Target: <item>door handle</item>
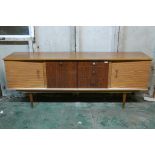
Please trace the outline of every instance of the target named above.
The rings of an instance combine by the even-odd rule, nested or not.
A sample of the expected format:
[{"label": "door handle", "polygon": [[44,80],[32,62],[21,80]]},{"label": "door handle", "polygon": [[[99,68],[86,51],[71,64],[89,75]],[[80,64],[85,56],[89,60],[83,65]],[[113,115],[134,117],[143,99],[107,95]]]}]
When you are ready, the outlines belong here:
[{"label": "door handle", "polygon": [[40,71],[39,70],[35,71],[37,72],[37,77],[39,80],[40,76]]},{"label": "door handle", "polygon": [[118,70],[115,70],[115,78],[119,77],[118,76]]}]

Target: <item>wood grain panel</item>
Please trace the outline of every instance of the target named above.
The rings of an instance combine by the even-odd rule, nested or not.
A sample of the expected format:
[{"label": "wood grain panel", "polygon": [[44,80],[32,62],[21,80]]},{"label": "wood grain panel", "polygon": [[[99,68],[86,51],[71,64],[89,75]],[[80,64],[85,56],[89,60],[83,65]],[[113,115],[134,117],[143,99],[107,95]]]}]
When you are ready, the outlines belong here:
[{"label": "wood grain panel", "polygon": [[11,61],[5,61],[6,74],[7,82],[9,88],[43,88],[45,87],[44,72],[44,63],[42,62],[29,62]]},{"label": "wood grain panel", "polygon": [[52,62],[46,62],[46,66],[47,80],[47,87],[50,88],[73,88],[77,87],[77,62],[59,61],[56,61]]},{"label": "wood grain panel", "polygon": [[133,60],[151,60],[151,58],[145,54],[141,52],[75,52],[77,53],[73,52],[16,52],[4,58],[4,60],[9,60],[7,61],[16,60],[26,60],[30,61],[51,60],[93,60],[109,60],[116,61]]},{"label": "wood grain panel", "polygon": [[108,82],[108,63],[100,62],[94,62],[96,61],[88,62],[84,62],[80,61],[82,62],[78,62],[78,87],[81,88],[107,88]]},{"label": "wood grain panel", "polygon": [[136,62],[120,62],[112,63],[111,68],[111,87],[114,88],[147,88],[148,86],[149,77],[151,65],[151,61],[138,61]]}]

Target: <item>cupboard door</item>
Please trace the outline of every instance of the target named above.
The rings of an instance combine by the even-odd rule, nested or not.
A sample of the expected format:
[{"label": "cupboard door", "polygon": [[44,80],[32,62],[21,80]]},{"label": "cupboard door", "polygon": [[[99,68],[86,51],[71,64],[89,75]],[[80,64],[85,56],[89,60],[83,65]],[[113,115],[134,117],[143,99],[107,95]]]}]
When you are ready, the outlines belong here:
[{"label": "cupboard door", "polygon": [[109,67],[108,63],[101,62],[89,61],[83,62],[85,61],[80,61],[82,62],[78,62],[78,87],[81,88],[107,88],[108,84],[108,65]]},{"label": "cupboard door", "polygon": [[111,68],[111,87],[114,88],[147,88],[148,84],[150,68],[151,68],[151,61],[138,61],[136,62],[120,62],[112,63]]},{"label": "cupboard door", "polygon": [[44,72],[44,63],[40,62],[29,62],[11,61],[5,61],[6,74],[7,82],[9,88],[43,88],[45,87]]},{"label": "cupboard door", "polygon": [[46,65],[47,81],[47,87],[50,88],[73,88],[77,87],[77,64],[76,62],[60,61],[53,61],[51,62],[47,62]]}]

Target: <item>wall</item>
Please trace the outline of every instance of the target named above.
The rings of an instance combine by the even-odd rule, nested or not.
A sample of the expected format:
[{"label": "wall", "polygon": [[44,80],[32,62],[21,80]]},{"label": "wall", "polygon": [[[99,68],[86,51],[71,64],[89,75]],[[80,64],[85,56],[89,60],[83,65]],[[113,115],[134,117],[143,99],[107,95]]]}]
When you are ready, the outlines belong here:
[{"label": "wall", "polygon": [[117,40],[118,36],[117,31],[118,27],[114,26],[82,26],[78,27],[70,26],[55,26],[51,27],[47,26],[43,26],[41,27],[37,26],[36,28],[35,26],[36,46],[36,50],[34,51],[51,52],[72,51],[76,51],[74,50],[84,52],[90,51],[95,52],[93,51],[100,52],[107,52],[116,51],[117,49]]},{"label": "wall", "polygon": [[130,26],[126,27],[120,27],[119,40],[119,46],[118,50],[121,51],[140,51],[144,52],[152,57],[155,56],[155,27],[143,26]]},{"label": "wall", "polygon": [[[94,26],[92,27],[77,27],[63,26],[45,27],[47,26],[40,27],[36,26],[35,29],[36,44],[35,45],[35,51],[40,51],[44,52],[45,51],[51,52],[56,51],[56,52],[63,51],[75,51],[110,51],[108,52],[115,51],[125,51],[123,52],[130,51],[142,51],[151,56],[155,58],[155,27],[138,27],[134,26],[130,27],[120,27],[120,30],[119,30],[117,26],[103,27]],[[28,45],[0,45],[0,82],[2,85],[3,91],[3,95],[20,95],[14,91],[6,91],[5,87],[6,83],[5,78],[4,65],[2,59],[9,54],[13,52],[24,51],[28,51]],[[150,85],[155,82],[155,78],[154,77],[150,81]],[[118,36],[118,29],[120,34]]]},{"label": "wall", "polygon": [[36,50],[34,51],[51,52],[60,52],[65,51],[63,52],[75,51],[75,27],[67,26],[36,26],[35,29],[36,46]]},{"label": "wall", "polygon": [[118,35],[118,27],[116,26],[80,26],[76,28],[76,51],[85,52],[115,52],[117,51]]}]

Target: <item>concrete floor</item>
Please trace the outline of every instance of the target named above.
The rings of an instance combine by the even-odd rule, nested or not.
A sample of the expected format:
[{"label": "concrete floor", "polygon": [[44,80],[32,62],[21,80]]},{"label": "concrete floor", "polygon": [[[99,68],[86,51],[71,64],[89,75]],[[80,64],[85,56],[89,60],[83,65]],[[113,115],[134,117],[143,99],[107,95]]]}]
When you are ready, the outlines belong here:
[{"label": "concrete floor", "polygon": [[50,128],[63,129],[100,129],[104,128],[117,129],[124,128],[122,129],[131,128],[155,128],[155,102],[147,102],[140,98],[136,98],[133,94],[129,95],[127,99],[126,108],[122,110],[121,103],[121,95],[117,94],[80,94],[78,97],[74,94],[41,94],[35,97],[35,99],[37,102],[34,108],[31,108],[27,98],[8,98],[4,97],[0,99],[0,128],[5,129],[16,128],[23,129],[27,128],[34,129],[46,129]]}]

